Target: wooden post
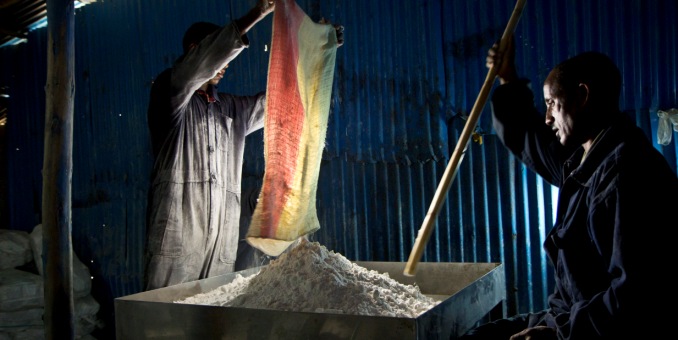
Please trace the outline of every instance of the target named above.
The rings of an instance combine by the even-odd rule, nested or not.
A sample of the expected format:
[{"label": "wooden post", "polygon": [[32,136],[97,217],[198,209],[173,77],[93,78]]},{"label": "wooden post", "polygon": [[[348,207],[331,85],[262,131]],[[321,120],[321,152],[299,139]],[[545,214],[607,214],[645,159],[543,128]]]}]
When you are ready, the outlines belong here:
[{"label": "wooden post", "polygon": [[75,84],[74,77],[74,0],[47,0],[48,37],[47,60],[46,103],[42,203],[42,213],[45,295],[44,323],[45,327],[45,339],[75,339],[75,330],[73,288],[71,221],[71,196],[73,120]]}]

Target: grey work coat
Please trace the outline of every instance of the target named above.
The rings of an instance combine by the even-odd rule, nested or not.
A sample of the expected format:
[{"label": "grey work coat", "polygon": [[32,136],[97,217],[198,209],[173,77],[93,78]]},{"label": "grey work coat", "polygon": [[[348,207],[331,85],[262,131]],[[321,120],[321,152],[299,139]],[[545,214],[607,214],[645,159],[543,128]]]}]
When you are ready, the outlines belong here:
[{"label": "grey work coat", "polygon": [[265,96],[263,92],[253,96],[236,96],[217,92],[211,85],[207,92],[196,91],[248,46],[247,36],[241,37],[234,24],[229,24],[202,40],[199,45],[180,58],[173,67],[162,72],[153,83],[148,113],[148,120],[155,157],[150,189],[147,216],[146,289],[153,289],[227,273],[233,271],[237,251],[240,211],[241,177],[245,139],[248,134],[263,127]]}]

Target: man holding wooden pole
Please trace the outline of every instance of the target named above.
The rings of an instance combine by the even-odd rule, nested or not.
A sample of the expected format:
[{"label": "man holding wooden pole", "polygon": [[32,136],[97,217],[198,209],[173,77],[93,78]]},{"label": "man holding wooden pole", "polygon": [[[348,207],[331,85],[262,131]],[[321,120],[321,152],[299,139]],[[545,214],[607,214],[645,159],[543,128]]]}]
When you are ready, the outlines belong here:
[{"label": "man holding wooden pole", "polygon": [[505,53],[499,55],[496,44],[488,53],[487,67],[497,66],[501,85],[494,92],[492,98],[492,113],[494,129],[504,145],[529,168],[559,189],[558,208],[554,226],[544,241],[544,250],[554,268],[555,289],[548,299],[548,309],[492,322],[470,330],[463,339],[616,339],[629,338],[658,339],[668,332],[670,313],[664,312],[665,308],[676,305],[675,294],[659,287],[657,280],[664,268],[656,261],[672,258],[676,225],[674,209],[678,206],[678,179],[661,153],[655,148],[642,131],[619,107],[622,77],[615,63],[604,54],[596,52],[581,53],[559,64],[550,72],[543,86],[546,114],[542,116],[534,106],[533,95],[526,81],[519,78],[514,63],[514,45],[511,40]]}]

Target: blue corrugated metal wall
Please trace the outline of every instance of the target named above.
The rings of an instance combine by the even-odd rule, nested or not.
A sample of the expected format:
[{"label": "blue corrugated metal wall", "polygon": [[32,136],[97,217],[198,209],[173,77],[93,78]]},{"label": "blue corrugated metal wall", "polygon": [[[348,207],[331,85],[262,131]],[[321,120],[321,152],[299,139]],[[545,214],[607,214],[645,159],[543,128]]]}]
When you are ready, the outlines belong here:
[{"label": "blue corrugated metal wall", "polygon": [[[447,163],[487,73],[484,63],[487,50],[501,35],[516,2],[503,0],[373,1],[306,0],[297,2],[314,19],[327,18],[346,26],[346,44],[338,50],[330,121],[319,183],[318,206],[321,228],[312,238],[353,260],[382,261],[406,261]],[[141,291],[145,206],[150,160],[145,111],[152,78],[179,56],[181,35],[191,22],[201,20],[224,23],[245,13],[255,1],[210,1],[204,2],[147,0],[143,1],[101,1],[76,10],[76,78],[73,187],[73,240],[75,252],[90,268],[94,278],[93,292],[111,318],[113,298]],[[544,236],[551,227],[555,190],[509,155],[490,130],[488,105],[478,127],[483,143],[471,142],[449,191],[422,261],[503,262],[506,267],[509,314],[543,308],[551,288],[551,273],[540,247]],[[678,107],[678,24],[675,19],[677,1],[610,0],[529,0],[516,30],[518,71],[533,82],[537,103],[541,103],[541,82],[554,64],[585,50],[601,50],[617,61],[624,76],[622,108],[632,116],[676,169],[677,142],[664,146],[656,144],[657,110]],[[9,86],[10,100],[7,144],[10,229],[30,230],[40,222],[44,119],[44,91],[46,67],[46,29],[31,32],[28,43],[0,49],[0,86]],[[265,88],[271,20],[270,16],[249,34],[251,46],[230,65],[221,89],[239,94],[250,94]],[[249,137],[243,185],[255,184],[263,173],[263,134],[261,130]]]}]

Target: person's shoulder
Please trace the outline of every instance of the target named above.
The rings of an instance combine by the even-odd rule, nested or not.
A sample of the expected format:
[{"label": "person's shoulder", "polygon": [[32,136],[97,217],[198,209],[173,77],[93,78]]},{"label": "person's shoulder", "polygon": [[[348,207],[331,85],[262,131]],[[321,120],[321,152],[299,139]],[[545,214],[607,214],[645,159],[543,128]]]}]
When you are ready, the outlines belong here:
[{"label": "person's shoulder", "polygon": [[616,131],[615,133],[620,137],[623,147],[629,151],[634,151],[644,153],[648,151],[641,151],[655,148],[652,145],[651,140],[637,124],[630,117],[623,113],[621,113],[613,120],[615,120],[611,127]]},{"label": "person's shoulder", "polygon": [[172,72],[172,68],[169,68],[169,67],[160,72],[156,78],[156,79],[161,78],[166,79],[164,78],[169,78]]},{"label": "person's shoulder", "polygon": [[170,87],[171,79],[171,70],[172,69],[168,68],[159,73],[151,82],[151,96],[154,97],[163,96],[167,95]]},{"label": "person's shoulder", "polygon": [[621,119],[618,123],[613,125],[618,140],[618,144],[615,152],[616,158],[615,160],[621,164],[626,169],[645,174],[647,176],[659,175],[661,172],[666,172],[659,169],[669,169],[669,165],[667,160],[659,150],[655,148],[650,137],[638,126],[631,119]]},{"label": "person's shoulder", "polygon": [[154,86],[158,86],[158,84],[169,84],[171,77],[171,73],[172,69],[171,68],[167,68],[162,71],[153,79],[152,84]]}]

